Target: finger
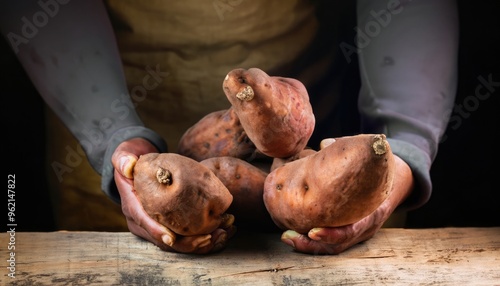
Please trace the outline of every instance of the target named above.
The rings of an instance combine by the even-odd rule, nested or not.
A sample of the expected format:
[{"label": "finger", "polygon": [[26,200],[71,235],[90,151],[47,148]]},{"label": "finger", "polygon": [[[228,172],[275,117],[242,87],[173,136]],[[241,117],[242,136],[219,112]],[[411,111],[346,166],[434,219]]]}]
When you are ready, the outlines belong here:
[{"label": "finger", "polygon": [[199,248],[195,253],[201,254],[205,253],[222,251],[221,250],[226,247],[228,239],[230,237],[227,231],[223,229],[216,229],[211,235],[211,239],[210,244],[206,246],[203,248]]},{"label": "finger", "polygon": [[222,215],[221,223],[218,229],[217,229],[209,235],[204,235],[183,237],[177,240],[175,244],[171,246],[175,251],[185,253],[193,253],[202,254],[206,253],[219,251],[224,248],[228,239],[234,235],[236,228],[233,224],[234,222],[234,216],[228,213]]},{"label": "finger", "polygon": [[232,226],[235,220],[234,215],[225,213],[225,214],[222,215],[221,223],[219,227],[224,229]]},{"label": "finger", "polygon": [[327,139],[323,139],[320,143],[320,149],[324,149],[326,147],[330,145],[336,141],[334,138],[325,138]]},{"label": "finger", "polygon": [[223,229],[226,231],[228,238],[228,239],[232,238],[235,234],[237,230],[237,227],[233,225],[232,224],[229,228]]},{"label": "finger", "polygon": [[213,248],[211,240],[212,236],[211,234],[206,234],[203,235],[179,237],[176,241],[171,247],[176,251],[182,253],[195,253],[206,247],[209,249]]},{"label": "finger", "polygon": [[[138,235],[155,243],[158,245],[165,244],[165,246],[172,246],[175,242],[176,237],[175,233],[168,229],[151,218],[145,211],[135,193],[131,184],[132,180],[126,179],[118,174],[115,169],[115,181],[121,197],[122,210],[125,216],[133,221],[132,226],[135,224],[140,228],[136,228],[130,229],[133,233]],[[144,231],[139,230],[141,227]],[[143,232],[146,231],[148,235]]]},{"label": "finger", "polygon": [[381,207],[373,213],[355,223],[339,227],[325,228],[314,228],[309,231],[307,235],[313,240],[329,244],[341,244],[345,243],[353,245],[353,242],[359,242],[367,239],[373,236],[377,229],[381,227],[381,222],[378,223],[379,212],[385,208]]},{"label": "finger", "polygon": [[190,236],[178,238],[176,242],[172,247],[175,251],[183,253],[204,254],[212,252],[216,252],[222,250],[226,245],[229,238],[229,235],[226,230],[221,229],[217,229],[210,234],[204,235]]},{"label": "finger", "polygon": [[216,252],[221,250],[226,247],[228,241],[230,237],[232,237],[234,233],[229,233],[229,231],[234,230],[236,229],[233,227],[228,228],[230,229],[218,229],[212,233],[213,238],[212,242],[214,246],[214,247],[211,252]]},{"label": "finger", "polygon": [[159,241],[155,239],[146,231],[135,222],[133,215],[131,215],[132,210],[129,210],[129,205],[128,200],[126,193],[133,192],[133,181],[125,177],[121,176],[119,170],[115,168],[115,175],[114,173],[115,183],[119,191],[121,200],[122,211],[126,218],[128,228],[130,232],[142,238],[154,243],[156,245],[162,245]]},{"label": "finger", "polygon": [[141,138],[133,138],[119,144],[116,149],[111,158],[112,162],[114,168],[119,170],[122,175],[128,178],[132,178],[132,173],[135,163],[140,155],[154,152],[158,151],[155,146],[151,144],[148,140]]},{"label": "finger", "polygon": [[352,225],[347,226],[332,228],[314,228],[309,231],[307,235],[309,238],[315,241],[320,241],[324,243],[333,244],[340,244],[345,242],[356,236],[357,234],[352,227]]},{"label": "finger", "polygon": [[342,245],[338,245],[328,244],[312,240],[306,235],[300,234],[292,230],[288,230],[282,234],[281,239],[283,242],[293,247],[296,251],[304,253],[315,254],[337,254],[341,252],[346,249]]},{"label": "finger", "polygon": [[141,227],[137,225],[134,221],[128,219],[129,224],[129,228],[134,234],[155,244],[161,249],[165,251],[182,253],[203,254],[218,251],[225,247],[225,245],[227,238],[226,231],[220,230],[221,234],[210,234],[194,236],[178,237],[175,242],[171,247],[166,245],[166,244],[157,240]]},{"label": "finger", "polygon": [[139,202],[135,200],[128,203],[128,211],[129,215],[138,226],[146,231],[155,241],[160,242],[171,247],[175,243],[176,237],[175,233],[170,230],[164,226],[160,224],[151,218],[149,216],[144,210]]},{"label": "finger", "polygon": [[162,241],[159,241],[151,236],[145,229],[140,226],[136,224],[134,220],[130,218],[127,218],[127,225],[130,232],[137,236],[142,238],[152,243],[157,246],[161,249],[165,251],[174,251],[174,250]]},{"label": "finger", "polygon": [[138,158],[137,156],[131,153],[123,151],[116,151],[112,156],[112,163],[114,168],[123,176],[129,179],[133,179],[133,170]]},{"label": "finger", "polygon": [[365,226],[358,229],[355,224],[346,227],[334,228],[316,228],[309,231],[308,236],[310,238],[314,241],[327,245],[335,246],[336,250],[342,249],[342,251],[361,242],[368,240],[373,237],[380,226],[376,225]]}]

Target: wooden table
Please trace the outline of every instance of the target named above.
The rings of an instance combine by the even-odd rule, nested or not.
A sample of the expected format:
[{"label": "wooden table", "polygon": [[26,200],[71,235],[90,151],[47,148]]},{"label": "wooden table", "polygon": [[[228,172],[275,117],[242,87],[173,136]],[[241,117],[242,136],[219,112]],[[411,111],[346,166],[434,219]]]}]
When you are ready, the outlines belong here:
[{"label": "wooden table", "polygon": [[207,255],[194,255],[163,252],[152,244],[138,238],[130,233],[100,232],[15,232],[15,278],[7,277],[10,252],[7,247],[12,240],[10,232],[0,234],[2,270],[0,285],[226,285],[395,285],[500,285],[500,227],[490,228],[461,228],[415,229],[384,228],[370,241],[358,245],[339,255],[323,256],[297,253],[279,240],[279,234],[238,232],[223,252]]}]

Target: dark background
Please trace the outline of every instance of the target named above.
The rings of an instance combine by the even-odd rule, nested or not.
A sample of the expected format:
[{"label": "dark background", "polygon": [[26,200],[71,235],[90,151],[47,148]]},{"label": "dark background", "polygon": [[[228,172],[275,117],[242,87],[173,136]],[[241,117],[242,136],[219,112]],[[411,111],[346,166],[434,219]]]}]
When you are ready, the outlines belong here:
[{"label": "dark background", "polygon": [[[471,110],[472,97],[476,97],[476,88],[479,83],[478,76],[487,78],[490,74],[494,81],[500,84],[500,19],[498,15],[500,1],[459,1],[460,27],[459,78],[456,105],[469,106],[469,117],[462,120],[461,124],[450,123],[445,135],[446,139],[441,143],[439,151],[431,170],[434,191],[428,204],[417,210],[410,213],[408,220],[408,226],[415,227],[467,226],[500,226],[500,187],[496,181],[500,178],[499,167],[500,159],[497,139],[500,134],[500,86],[496,87],[489,98],[479,101],[476,111]],[[451,117],[459,115],[454,112]]]},{"label": "dark background", "polygon": [[[461,116],[461,123],[449,126],[431,171],[433,183],[433,193],[429,202],[422,207],[408,214],[407,226],[416,228],[458,226],[500,226],[500,188],[496,181],[500,179],[499,164],[500,142],[497,138],[500,133],[500,86],[496,86],[488,99],[478,99],[474,110],[469,109],[467,118]],[[46,163],[44,161],[45,148],[43,119],[44,113],[44,104],[27,78],[5,41],[0,41],[1,84],[3,137],[4,165],[3,169],[6,174],[16,174],[16,220],[18,224],[17,231],[48,231],[55,230],[45,176]],[[499,5],[497,1],[459,1],[460,23],[459,79],[456,105],[471,104],[476,97],[475,90],[479,82],[478,77],[491,78],[496,82],[500,82],[500,28]],[[6,215],[0,225],[2,230],[8,221]],[[7,209],[7,197],[3,207]]]}]

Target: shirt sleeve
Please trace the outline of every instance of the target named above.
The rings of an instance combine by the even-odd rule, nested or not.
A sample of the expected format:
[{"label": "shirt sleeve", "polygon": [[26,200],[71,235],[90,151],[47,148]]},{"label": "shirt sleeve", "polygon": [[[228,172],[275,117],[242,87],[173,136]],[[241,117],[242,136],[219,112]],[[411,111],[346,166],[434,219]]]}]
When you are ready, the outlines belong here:
[{"label": "shirt sleeve", "polygon": [[119,199],[113,179],[113,168],[111,162],[111,156],[117,145],[125,140],[136,137],[145,138],[157,147],[160,152],[166,152],[166,142],[153,131],[145,127],[135,111],[134,104],[138,104],[129,95],[113,30],[103,2],[96,0],[84,1],[9,1],[2,9],[0,20],[0,27],[3,35],[12,48],[39,93],[46,103],[64,123],[80,143],[95,171],[102,176],[102,190],[115,201]]},{"label": "shirt sleeve", "polygon": [[416,183],[416,188],[403,205],[410,209],[418,208],[427,202],[431,195],[432,187],[430,168],[436,156],[439,142],[444,133],[452,110],[456,92],[458,47],[458,14],[456,4],[453,0],[444,0],[440,1],[428,0],[389,1],[357,0],[357,48],[361,78],[361,86],[358,103],[362,125],[362,133],[386,133],[394,153],[403,159],[411,167]]}]

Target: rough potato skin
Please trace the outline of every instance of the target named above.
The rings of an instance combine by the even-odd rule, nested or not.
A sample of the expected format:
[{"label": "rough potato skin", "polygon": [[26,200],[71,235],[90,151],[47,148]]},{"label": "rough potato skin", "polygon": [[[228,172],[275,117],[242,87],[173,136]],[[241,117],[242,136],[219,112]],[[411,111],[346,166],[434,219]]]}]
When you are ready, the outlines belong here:
[{"label": "rough potato skin", "polygon": [[259,151],[271,157],[285,158],[300,152],[307,144],[315,127],[315,119],[306,88],[300,81],[290,78],[270,76],[260,69],[256,68],[245,69],[239,68],[229,72],[223,82],[223,91],[237,114],[244,129]]},{"label": "rough potato skin", "polygon": [[268,173],[246,161],[234,157],[225,156],[221,157],[214,157],[203,160],[200,163],[208,167],[221,181],[228,189],[233,196],[233,200],[228,212],[234,215],[236,220],[235,224],[238,224],[253,227],[257,227],[262,230],[277,229],[265,207],[263,200],[264,183]]},{"label": "rough potato skin", "polygon": [[201,119],[187,130],[180,139],[177,153],[181,155],[189,157],[197,161],[201,161],[208,158],[223,156],[230,156],[244,159],[250,157],[255,151],[255,146],[248,137],[240,122],[238,117],[232,108],[223,110],[215,111],[208,114]]},{"label": "rough potato skin", "polygon": [[[134,188],[145,210],[151,217],[177,234],[188,236],[212,233],[221,224],[224,214],[232,202],[232,196],[229,191],[219,179],[206,167],[193,159],[174,153],[151,153],[140,156],[134,168]],[[160,168],[165,172],[159,177],[165,179],[163,183],[159,182],[157,173]]]},{"label": "rough potato skin", "polygon": [[264,189],[264,202],[272,218],[281,229],[290,229],[304,234],[316,227],[333,227],[351,224],[372,213],[387,197],[391,191],[394,172],[394,157],[384,134],[362,134],[337,138],[335,142],[314,154],[285,164],[271,172],[266,179]]}]

